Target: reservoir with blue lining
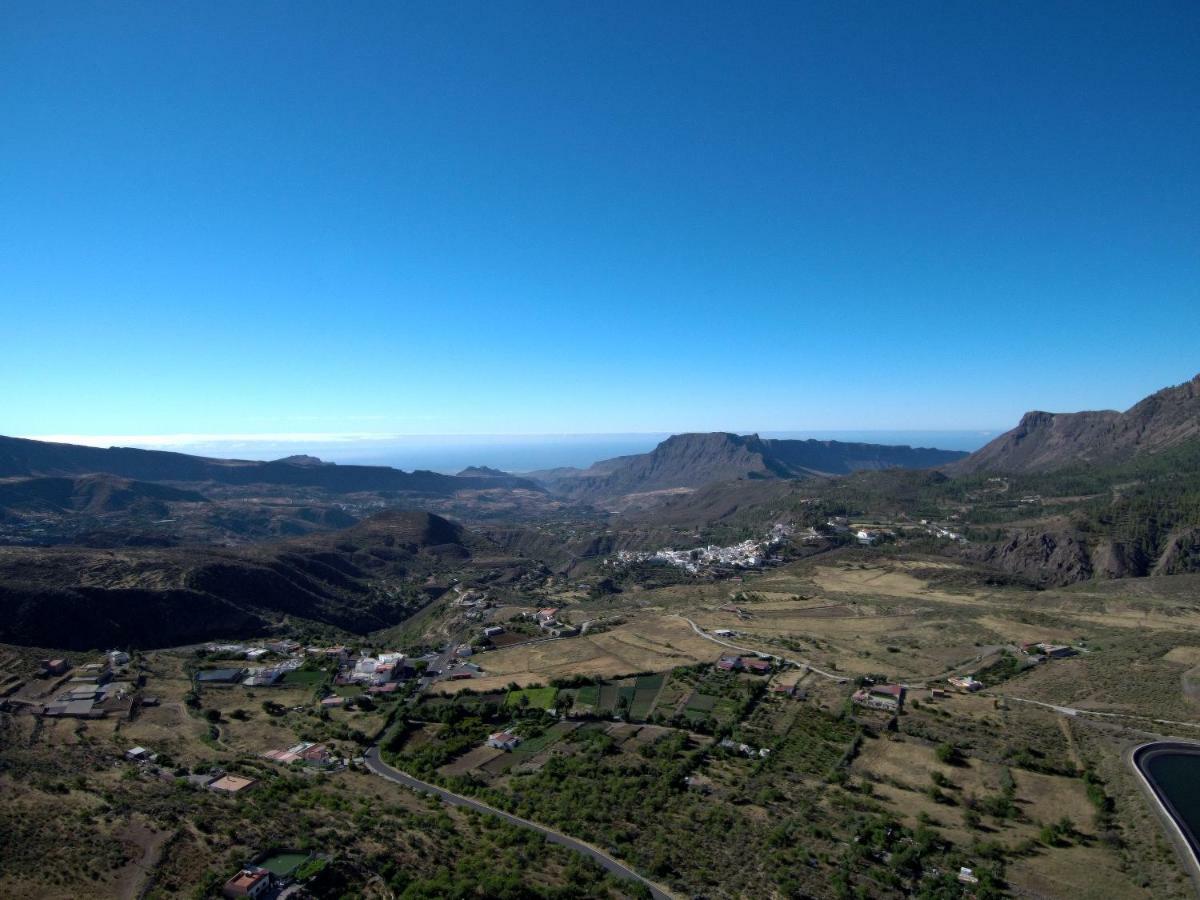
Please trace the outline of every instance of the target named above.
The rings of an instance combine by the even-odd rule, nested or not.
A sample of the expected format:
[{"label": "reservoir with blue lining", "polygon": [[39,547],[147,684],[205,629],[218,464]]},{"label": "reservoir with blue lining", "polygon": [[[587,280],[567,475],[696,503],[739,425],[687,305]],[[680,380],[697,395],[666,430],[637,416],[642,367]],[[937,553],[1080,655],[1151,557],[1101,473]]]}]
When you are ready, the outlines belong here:
[{"label": "reservoir with blue lining", "polygon": [[1200,865],[1200,744],[1169,741],[1161,741],[1140,746],[1132,755],[1133,763],[1185,840],[1191,852],[1193,865]]}]

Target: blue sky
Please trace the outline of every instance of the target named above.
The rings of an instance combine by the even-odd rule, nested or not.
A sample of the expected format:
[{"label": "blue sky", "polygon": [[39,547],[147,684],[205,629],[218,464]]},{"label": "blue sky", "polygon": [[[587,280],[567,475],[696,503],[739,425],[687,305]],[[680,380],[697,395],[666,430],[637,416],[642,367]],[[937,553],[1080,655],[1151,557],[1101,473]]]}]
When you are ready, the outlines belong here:
[{"label": "blue sky", "polygon": [[663,432],[689,430],[962,429],[1009,427],[1026,408],[1120,407],[1200,372],[1200,13],[1195,3],[1058,4],[1030,3],[207,3],[10,4],[0,34],[0,294],[5,339],[0,357],[0,433],[31,435],[297,435]]}]

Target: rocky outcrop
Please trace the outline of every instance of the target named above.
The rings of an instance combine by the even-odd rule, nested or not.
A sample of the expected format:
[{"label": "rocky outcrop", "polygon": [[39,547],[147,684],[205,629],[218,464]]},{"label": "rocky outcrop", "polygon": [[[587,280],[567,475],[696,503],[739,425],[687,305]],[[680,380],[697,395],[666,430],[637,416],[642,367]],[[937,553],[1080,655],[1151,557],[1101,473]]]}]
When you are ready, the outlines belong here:
[{"label": "rocky outcrop", "polygon": [[1170,575],[1200,572],[1200,528],[1189,528],[1171,535],[1164,550],[1152,570],[1152,575]]},{"label": "rocky outcrop", "polygon": [[1011,534],[1007,540],[991,544],[969,545],[962,550],[966,557],[1027,581],[1045,586],[1060,586],[1090,579],[1095,571],[1087,545],[1078,536],[1069,533],[1037,532],[1024,531]]},{"label": "rocky outcrop", "polygon": [[1146,576],[1153,563],[1140,548],[1118,541],[1106,540],[1095,547],[1091,553],[1093,569],[1097,578],[1115,579]]}]

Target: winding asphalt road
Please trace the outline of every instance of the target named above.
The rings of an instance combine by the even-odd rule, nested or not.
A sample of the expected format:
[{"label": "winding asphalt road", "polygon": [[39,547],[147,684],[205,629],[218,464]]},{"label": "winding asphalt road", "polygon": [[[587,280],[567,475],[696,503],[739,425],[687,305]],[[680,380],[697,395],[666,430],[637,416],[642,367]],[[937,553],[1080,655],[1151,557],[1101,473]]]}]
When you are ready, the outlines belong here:
[{"label": "winding asphalt road", "polygon": [[393,767],[381,759],[378,746],[372,746],[364,755],[365,764],[373,773],[420,793],[432,795],[453,806],[467,808],[497,817],[513,825],[530,829],[544,836],[547,841],[570,849],[592,860],[617,877],[633,880],[645,885],[656,900],[676,900],[676,896],[595,847],[544,826],[495,808],[469,797],[457,794],[432,784],[417,779]]}]

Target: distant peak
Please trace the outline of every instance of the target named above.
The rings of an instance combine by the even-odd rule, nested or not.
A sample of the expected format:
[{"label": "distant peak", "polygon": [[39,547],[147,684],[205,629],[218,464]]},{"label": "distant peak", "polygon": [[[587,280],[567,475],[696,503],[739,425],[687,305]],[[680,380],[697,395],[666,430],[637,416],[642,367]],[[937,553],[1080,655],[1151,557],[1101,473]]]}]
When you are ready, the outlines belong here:
[{"label": "distant peak", "polygon": [[492,467],[484,466],[470,466],[457,473],[457,477],[509,477],[509,473]]},{"label": "distant peak", "polygon": [[298,466],[313,466],[334,465],[334,463],[324,461],[317,457],[303,454],[293,455],[277,460],[277,462]]}]

